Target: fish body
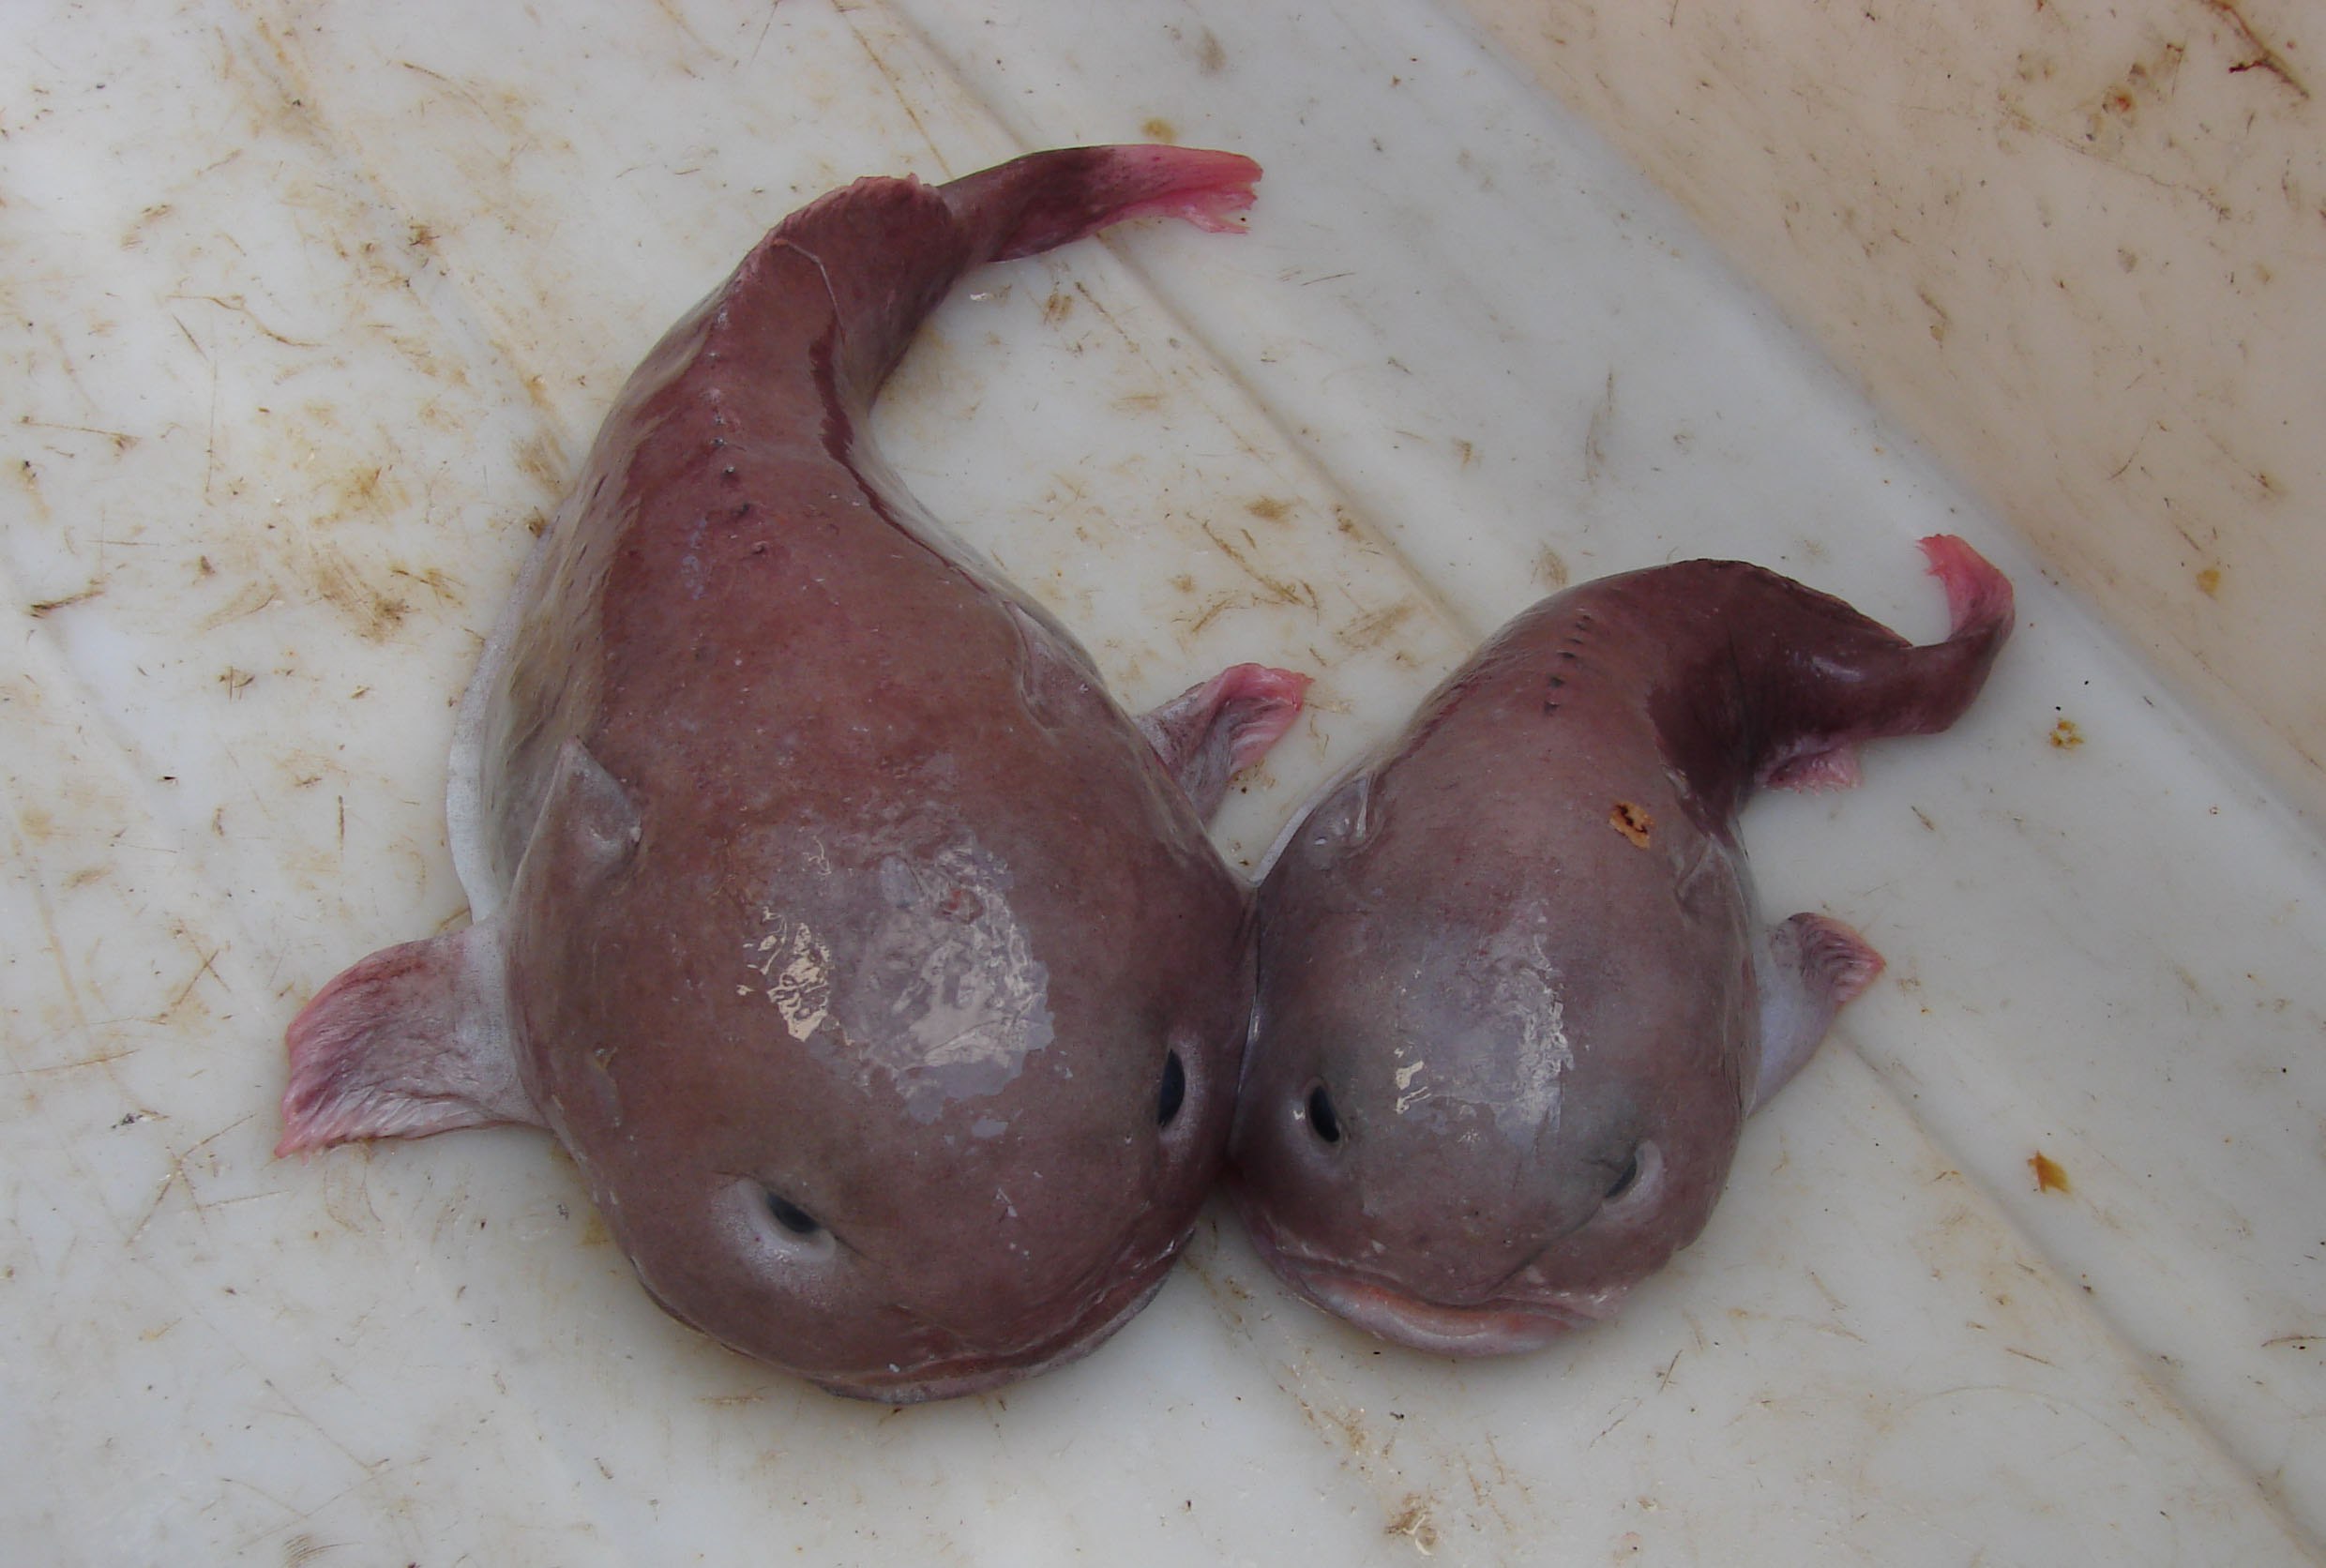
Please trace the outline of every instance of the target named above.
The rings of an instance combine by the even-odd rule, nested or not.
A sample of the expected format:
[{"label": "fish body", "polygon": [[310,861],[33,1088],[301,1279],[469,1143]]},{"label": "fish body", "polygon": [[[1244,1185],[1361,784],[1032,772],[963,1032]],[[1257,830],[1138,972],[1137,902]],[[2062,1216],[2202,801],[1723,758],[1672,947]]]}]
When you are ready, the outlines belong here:
[{"label": "fish body", "polygon": [[1816,787],[1854,782],[1856,742],[1946,729],[1975,697],[2012,626],[2009,582],[1959,539],[1940,535],[1923,546],[1950,599],[1951,635],[1918,648],[1835,598],[1742,562],[1692,561],[1610,578],[1557,594],[1514,619],[1423,703],[1405,730],[1343,780],[1286,837],[1261,885],[1258,1005],[1230,1161],[1238,1205],[1261,1253],[1296,1291],[1379,1335],[1442,1354],[1522,1351],[1612,1313],[1629,1290],[1700,1232],[1723,1186],[1744,1119],[1806,1061],[1840,1006],[1878,974],[1881,959],[1848,927],[1813,913],[1765,926],[1756,911],[1735,818],[1754,786]]},{"label": "fish body", "polygon": [[503,1122],[541,1124],[566,1147],[647,1290],[687,1324],[840,1393],[901,1402],[989,1388],[1080,1355],[1125,1320],[1158,1287],[1222,1158],[1250,993],[1248,896],[1203,832],[1232,772],[1264,751],[1300,710],[1301,676],[1240,665],[1140,721],[1119,709],[1074,638],[927,518],[866,441],[866,414],[918,324],[961,273],[1153,213],[1226,229],[1260,171],[1238,156],[1157,146],[1039,153],[944,186],[868,178],[786,219],[655,348],[619,393],[571,495],[536,549],[467,694],[457,733],[447,815],[475,923],[460,932],[376,953],[328,985],[290,1027],[282,1152]]}]

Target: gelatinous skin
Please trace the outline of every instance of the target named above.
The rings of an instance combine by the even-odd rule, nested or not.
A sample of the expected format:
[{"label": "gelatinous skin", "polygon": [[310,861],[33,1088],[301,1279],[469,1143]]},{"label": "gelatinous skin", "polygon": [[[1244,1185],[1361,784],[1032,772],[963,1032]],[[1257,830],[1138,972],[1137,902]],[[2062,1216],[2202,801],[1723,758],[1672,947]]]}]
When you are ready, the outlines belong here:
[{"label": "gelatinous skin", "polygon": [[1806,1061],[1840,1005],[1872,983],[1881,959],[1847,926],[1807,913],[1764,927],[1754,911],[1735,815],[1756,784],[1811,789],[1856,779],[1856,742],[1946,729],[1974,699],[2012,626],[2010,584],[1961,540],[1939,535],[1923,546],[1950,599],[1951,635],[1918,648],[1833,598],[1748,564],[1696,561],[1615,577],[1563,592],[1517,617],[1425,701],[1403,733],[1340,783],[1286,837],[1261,891],[1260,993],[1231,1158],[1239,1208],[1262,1256],[1303,1296],[1379,1335],[1443,1354],[1522,1351],[1614,1312],[1628,1290],[1699,1235],[1724,1184],[1743,1119]]},{"label": "gelatinous skin", "polygon": [[373,956],[330,984],[292,1024],[282,1152],[501,1121],[539,1123],[566,1145],[643,1284],[673,1315],[733,1346],[848,1394],[901,1401],[988,1388],[1083,1353],[1156,1289],[1221,1161],[1251,992],[1247,897],[1202,830],[1231,772],[1267,749],[1301,709],[1302,676],[1241,665],[1135,725],[1067,633],[932,525],[865,442],[865,413],[919,323],[966,268],[1050,248],[1127,218],[1166,214],[1218,229],[1249,202],[1257,166],[1227,153],[1130,146],[1041,153],[942,187],[868,178],[788,218],[650,354],[619,394],[574,490],[530,562],[462,707],[448,814],[475,926]]}]

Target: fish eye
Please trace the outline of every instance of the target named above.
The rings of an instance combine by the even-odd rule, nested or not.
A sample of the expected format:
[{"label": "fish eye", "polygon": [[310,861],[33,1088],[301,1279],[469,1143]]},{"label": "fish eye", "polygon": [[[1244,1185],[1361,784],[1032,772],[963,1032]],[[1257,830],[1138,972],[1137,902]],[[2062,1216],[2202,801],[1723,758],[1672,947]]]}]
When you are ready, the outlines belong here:
[{"label": "fish eye", "polygon": [[738,1176],[726,1199],[728,1215],[744,1226],[752,1241],[738,1243],[763,1249],[787,1266],[820,1265],[836,1257],[843,1244],[818,1217],[756,1176]]},{"label": "fish eye", "polygon": [[1157,1103],[1156,1121],[1157,1127],[1169,1127],[1185,1102],[1186,1087],[1186,1071],[1179,1053],[1174,1049],[1167,1052]]},{"label": "fish eye", "polygon": [[813,1216],[778,1195],[769,1191],[766,1195],[766,1205],[771,1214],[781,1228],[792,1235],[805,1239],[821,1235],[824,1229]]},{"label": "fish eye", "polygon": [[1336,1145],[1341,1140],[1342,1132],[1334,1105],[1324,1085],[1321,1081],[1311,1087],[1306,1101],[1306,1121],[1315,1136],[1328,1145]]},{"label": "fish eye", "polygon": [[1654,1201],[1662,1187],[1663,1165],[1660,1148],[1653,1139],[1643,1139],[1634,1144],[1613,1170],[1605,1191],[1603,1205],[1619,1214],[1631,1214],[1642,1204]]},{"label": "fish eye", "polygon": [[1635,1147],[1607,1190],[1605,1196],[1608,1200],[1613,1200],[1621,1197],[1634,1186],[1639,1172],[1639,1150]]}]

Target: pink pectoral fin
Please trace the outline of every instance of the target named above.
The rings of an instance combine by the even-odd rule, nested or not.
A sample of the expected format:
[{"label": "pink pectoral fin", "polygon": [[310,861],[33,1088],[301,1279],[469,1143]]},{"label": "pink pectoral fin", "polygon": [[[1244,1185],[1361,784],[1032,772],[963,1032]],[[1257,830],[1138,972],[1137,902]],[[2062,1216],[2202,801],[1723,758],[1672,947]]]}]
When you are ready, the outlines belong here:
[{"label": "pink pectoral fin", "polygon": [[415,1138],[464,1127],[513,1122],[539,1124],[541,1119],[522,1086],[506,1021],[498,926],[489,923],[441,937],[388,948],[366,957],[325,985],[285,1032],[291,1069],[281,1106],[285,1129],[275,1153],[305,1153],[347,1141],[388,1137]]},{"label": "pink pectoral fin", "polygon": [[1855,789],[1863,782],[1863,771],[1854,748],[1844,744],[1790,757],[1769,769],[1759,782],[1767,787],[1814,793],[1830,790]]},{"label": "pink pectoral fin", "polygon": [[1218,808],[1232,776],[1261,760],[1299,718],[1309,676],[1251,663],[1228,669],[1137,719],[1139,728],[1205,821]]},{"label": "pink pectoral fin", "polygon": [[1801,912],[1771,928],[1755,965],[1761,995],[1760,1052],[1746,1108],[1748,1112],[1766,1103],[1805,1064],[1824,1037],[1840,1007],[1865,992],[1883,970],[1882,957],[1851,927],[1823,915]]}]

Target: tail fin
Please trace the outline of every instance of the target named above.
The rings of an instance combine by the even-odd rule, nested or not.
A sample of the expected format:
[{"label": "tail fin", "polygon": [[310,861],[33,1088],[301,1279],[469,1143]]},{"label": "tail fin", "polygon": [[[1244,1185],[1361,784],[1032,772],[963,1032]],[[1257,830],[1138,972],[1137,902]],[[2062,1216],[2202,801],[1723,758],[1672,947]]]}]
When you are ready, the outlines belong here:
[{"label": "tail fin", "polygon": [[[1249,159],[1230,153],[1164,146],[1128,145],[1070,148],[1032,154],[937,188],[907,178],[869,177],[824,196],[783,220],[757,248],[716,302],[738,326],[760,309],[773,312],[806,343],[837,330],[830,369],[847,408],[861,414],[899,359],[920,324],[963,272],[983,263],[1034,255],[1125,220],[1150,216],[1177,217],[1212,232],[1233,230],[1231,215],[1249,205],[1261,169]],[[813,324],[799,317],[808,287],[828,297],[828,315]],[[803,266],[820,275],[820,281],[802,278]]]},{"label": "tail fin", "polygon": [[947,184],[939,191],[959,221],[976,237],[972,246],[979,261],[1006,261],[1053,249],[1116,223],[1149,217],[1177,217],[1211,233],[1237,231],[1232,216],[1251,206],[1261,172],[1257,162],[1234,153],[1161,145],[1117,145],[1065,149],[1028,156]]},{"label": "tail fin", "polygon": [[2015,611],[2014,592],[2007,578],[1958,536],[1936,534],[1919,540],[1930,574],[1940,579],[1948,598],[1951,625],[1949,641],[1970,641],[1998,648],[2009,633]]}]

